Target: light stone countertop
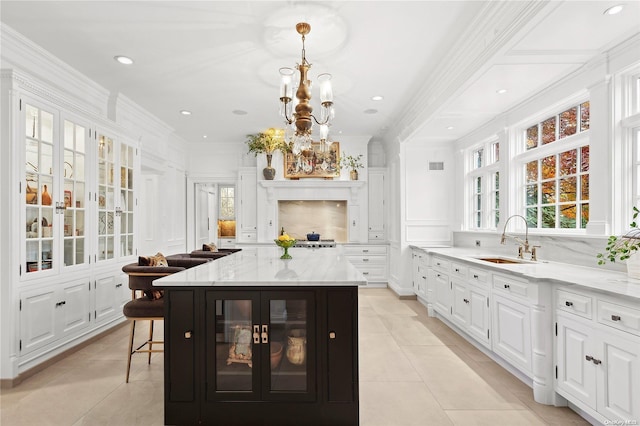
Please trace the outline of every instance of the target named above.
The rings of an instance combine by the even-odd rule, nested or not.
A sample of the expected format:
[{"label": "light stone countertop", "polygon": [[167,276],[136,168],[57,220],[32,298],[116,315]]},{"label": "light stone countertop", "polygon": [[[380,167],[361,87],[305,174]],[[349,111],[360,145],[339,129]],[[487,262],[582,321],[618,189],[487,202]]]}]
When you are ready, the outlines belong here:
[{"label": "light stone countertop", "polygon": [[613,271],[602,268],[595,268],[550,261],[541,261],[533,262],[524,260],[527,263],[513,264],[498,264],[480,260],[479,257],[493,257],[513,259],[516,258],[499,254],[493,254],[486,250],[456,247],[431,247],[411,246],[411,247],[459,261],[463,261],[470,266],[478,266],[496,272],[502,272],[515,276],[519,276],[532,281],[541,281],[552,282],[564,285],[577,285],[586,288],[620,295],[635,299],[640,303],[640,280],[629,278],[626,273]]},{"label": "light stone countertop", "polygon": [[366,278],[346,259],[342,247],[313,249],[307,248],[290,248],[289,253],[293,259],[282,260],[283,249],[274,245],[267,247],[247,247],[238,252],[198,266],[155,280],[152,285],[166,287],[187,287],[191,286],[208,287],[255,286],[349,286],[366,284]]}]

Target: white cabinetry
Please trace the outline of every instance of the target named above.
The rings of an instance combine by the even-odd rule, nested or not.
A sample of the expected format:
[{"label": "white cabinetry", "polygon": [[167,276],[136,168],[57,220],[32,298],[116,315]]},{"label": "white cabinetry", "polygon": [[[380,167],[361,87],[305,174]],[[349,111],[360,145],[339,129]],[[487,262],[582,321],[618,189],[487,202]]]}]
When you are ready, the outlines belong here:
[{"label": "white cabinetry", "polygon": [[493,350],[523,372],[531,375],[532,369],[532,351],[531,340],[532,334],[530,304],[528,295],[534,291],[535,285],[523,280],[518,280],[508,276],[495,274],[493,278],[493,304],[492,308]]},{"label": "white cabinetry", "polygon": [[239,189],[238,194],[239,198],[238,224],[236,239],[239,242],[257,242],[257,175],[256,168],[251,168],[241,168],[239,172]]},{"label": "white cabinetry", "polygon": [[425,300],[428,304],[431,300],[431,295],[429,292],[427,285],[427,275],[428,271],[427,260],[427,255],[423,250],[413,249],[412,254],[412,266],[413,270],[412,277],[414,293],[420,298]]},{"label": "white cabinetry", "polygon": [[388,278],[388,246],[384,245],[344,245],[344,251],[347,258],[367,279],[367,286],[386,285]]},{"label": "white cabinetry", "polygon": [[369,168],[368,173],[368,237],[369,241],[383,241],[386,239],[385,226],[385,206],[384,202],[385,186],[385,169]]},{"label": "white cabinetry", "polygon": [[434,283],[432,285],[434,294],[433,303],[433,307],[435,311],[447,319],[451,317],[452,289],[452,285],[449,279],[450,267],[450,262],[440,257],[434,256],[431,260],[431,270],[434,272],[427,277]]},{"label": "white cabinetry", "polygon": [[619,300],[613,296],[570,289],[558,289],[556,293],[557,336],[556,349],[556,390],[563,396],[601,421],[614,422],[634,421],[640,418],[640,304]]}]

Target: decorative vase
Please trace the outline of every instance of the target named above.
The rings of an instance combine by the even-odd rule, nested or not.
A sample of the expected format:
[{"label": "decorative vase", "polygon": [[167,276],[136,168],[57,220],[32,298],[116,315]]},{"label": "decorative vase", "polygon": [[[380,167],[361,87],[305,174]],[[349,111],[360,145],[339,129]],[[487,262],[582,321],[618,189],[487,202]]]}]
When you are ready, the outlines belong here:
[{"label": "decorative vase", "polygon": [[47,185],[43,185],[42,200],[42,205],[50,205],[52,204],[52,200],[51,196],[48,191]]},{"label": "decorative vase", "polygon": [[628,258],[626,261],[628,277],[636,279],[640,279],[640,255],[636,253]]},{"label": "decorative vase", "polygon": [[287,349],[286,353],[288,361],[292,364],[296,365],[300,365],[304,364],[306,356],[306,343],[305,330],[299,329],[291,330],[291,332],[287,339],[288,339]]},{"label": "decorative vase", "polygon": [[358,171],[356,170],[351,170],[350,173],[350,179],[353,180],[358,180]]},{"label": "decorative vase", "polygon": [[284,252],[280,259],[292,259],[291,255],[288,254],[288,248],[290,247],[284,246]]},{"label": "decorative vase", "polygon": [[272,180],[274,179],[276,170],[271,166],[272,158],[272,154],[266,154],[267,160],[267,165],[268,166],[263,169],[263,175],[266,180]]}]

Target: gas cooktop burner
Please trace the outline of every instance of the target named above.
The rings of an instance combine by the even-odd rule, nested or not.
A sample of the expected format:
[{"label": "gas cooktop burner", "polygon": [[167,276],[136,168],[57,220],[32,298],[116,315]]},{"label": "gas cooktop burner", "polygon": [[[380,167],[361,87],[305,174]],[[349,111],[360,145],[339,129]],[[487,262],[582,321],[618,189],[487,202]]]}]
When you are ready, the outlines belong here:
[{"label": "gas cooktop burner", "polygon": [[295,247],[318,248],[322,248],[333,247],[337,246],[334,239],[322,239],[318,241],[298,240],[294,246]]}]

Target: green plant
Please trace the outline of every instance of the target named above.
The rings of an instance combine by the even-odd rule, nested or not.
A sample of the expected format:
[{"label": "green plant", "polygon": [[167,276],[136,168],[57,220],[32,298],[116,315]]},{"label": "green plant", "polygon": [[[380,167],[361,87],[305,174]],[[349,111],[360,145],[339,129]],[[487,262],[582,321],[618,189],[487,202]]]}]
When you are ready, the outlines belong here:
[{"label": "green plant", "polygon": [[599,265],[605,264],[607,260],[613,263],[617,260],[623,261],[627,259],[635,253],[640,251],[640,229],[638,229],[636,220],[640,212],[638,208],[634,206],[633,211],[632,221],[630,224],[631,230],[621,237],[615,236],[610,236],[607,241],[607,244],[605,248],[606,253],[599,253],[597,256]]},{"label": "green plant", "polygon": [[347,168],[351,170],[355,170],[365,167],[361,162],[363,155],[361,154],[357,156],[345,155],[347,154],[343,151],[342,155],[339,161],[339,168],[343,169]]},{"label": "green plant", "polygon": [[250,153],[254,153],[254,155],[261,153],[271,154],[278,150],[284,153],[290,152],[290,146],[284,141],[284,130],[271,128],[261,133],[247,135],[246,143]]}]

